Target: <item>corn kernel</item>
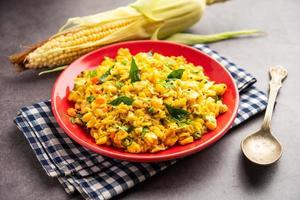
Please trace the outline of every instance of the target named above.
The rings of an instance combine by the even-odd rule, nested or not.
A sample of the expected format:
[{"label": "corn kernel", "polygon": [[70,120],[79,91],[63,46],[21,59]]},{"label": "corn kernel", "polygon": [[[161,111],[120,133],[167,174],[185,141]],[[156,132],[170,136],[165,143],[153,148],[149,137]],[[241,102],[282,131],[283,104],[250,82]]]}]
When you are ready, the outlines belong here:
[{"label": "corn kernel", "polygon": [[216,84],[212,86],[211,87],[212,90],[216,91],[216,94],[219,95],[223,95],[225,92],[227,88],[226,84]]},{"label": "corn kernel", "polygon": [[166,134],[162,132],[159,128],[154,126],[151,130],[153,131],[160,140],[164,140],[166,138]]},{"label": "corn kernel", "polygon": [[186,138],[190,136],[190,133],[186,132],[182,132],[184,133],[180,133],[178,136],[179,140],[184,140],[182,139]]},{"label": "corn kernel", "polygon": [[205,93],[207,96],[212,97],[216,96],[217,94],[215,90],[207,90]]},{"label": "corn kernel", "polygon": [[80,98],[80,94],[79,96],[78,92],[74,91],[71,91],[68,97],[68,100],[71,101],[75,101]]},{"label": "corn kernel", "polygon": [[228,109],[227,105],[223,104],[219,106],[220,113],[223,113],[227,111]]},{"label": "corn kernel", "polygon": [[162,94],[166,92],[165,88],[160,84],[156,84],[155,86],[155,90],[160,93]]},{"label": "corn kernel", "polygon": [[88,121],[86,125],[89,129],[90,128],[94,127],[97,122],[97,121],[95,117],[91,117],[89,121]]},{"label": "corn kernel", "polygon": [[179,144],[184,145],[185,145],[194,141],[193,137],[191,136],[188,137],[184,139],[179,141]]},{"label": "corn kernel", "polygon": [[167,137],[165,141],[164,140],[164,144],[168,146],[172,146],[175,145],[176,141],[177,143],[178,137],[179,136],[174,135],[176,136]]},{"label": "corn kernel", "polygon": [[101,109],[97,108],[99,109],[95,109],[94,112],[95,116],[98,117],[102,116],[102,114],[103,114]]},{"label": "corn kernel", "polygon": [[101,145],[106,143],[108,139],[108,137],[106,136],[101,136],[103,137],[98,137],[100,138],[96,139],[96,144]]},{"label": "corn kernel", "polygon": [[153,147],[150,151],[151,153],[155,153],[166,149],[166,147],[162,145],[157,145],[153,146]]},{"label": "corn kernel", "polygon": [[76,115],[76,110],[73,108],[69,108],[67,111],[68,115],[72,117],[75,117]]},{"label": "corn kernel", "polygon": [[131,153],[137,153],[141,152],[142,149],[140,145],[137,143],[133,141],[131,145],[127,147],[127,151]]},{"label": "corn kernel", "polygon": [[205,121],[205,124],[209,130],[214,130],[216,128],[217,124],[216,123],[211,121],[207,121],[206,123]]},{"label": "corn kernel", "polygon": [[92,112],[87,112],[89,113],[84,114],[82,118],[82,119],[84,122],[88,122],[91,118],[93,116]]},{"label": "corn kernel", "polygon": [[152,146],[157,144],[158,142],[158,140],[157,135],[151,132],[147,132],[144,136],[144,139],[148,145]]}]

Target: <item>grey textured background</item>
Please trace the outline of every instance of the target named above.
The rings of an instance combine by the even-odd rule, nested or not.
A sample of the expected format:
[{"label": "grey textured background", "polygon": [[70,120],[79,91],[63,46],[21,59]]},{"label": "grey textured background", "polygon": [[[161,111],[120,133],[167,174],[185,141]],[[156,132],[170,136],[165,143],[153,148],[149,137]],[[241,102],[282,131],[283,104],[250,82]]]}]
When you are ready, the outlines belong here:
[{"label": "grey textured background", "polygon": [[[272,166],[263,168],[253,166],[242,158],[240,150],[240,140],[249,133],[259,128],[262,119],[262,115],[257,116],[246,123],[230,131],[224,138],[208,149],[185,159],[174,166],[116,198],[127,199],[252,199],[300,199],[300,163],[299,104],[300,100],[299,89],[300,66],[299,62],[300,48],[300,0],[233,0],[223,4],[214,5],[208,8],[202,20],[191,29],[190,31],[205,34],[247,28],[258,28],[269,33],[265,37],[234,40],[212,44],[211,47],[238,64],[242,66],[258,78],[257,86],[266,92],[268,88],[268,67],[274,64],[281,64],[289,70],[289,75],[280,93],[273,121],[273,130],[283,144],[284,152],[280,162]],[[14,73],[6,57],[17,51],[20,44],[27,45],[43,39],[55,32],[60,25],[70,16],[80,16],[94,13],[126,4],[131,1],[112,0],[108,1],[92,0],[42,0],[0,0],[0,101],[0,199],[11,200],[20,199],[24,200],[45,199],[82,199],[79,195],[67,195],[63,190],[57,180],[47,177],[21,133],[17,129],[12,121],[20,107],[50,98],[51,89],[57,74],[53,74],[49,76],[37,76],[37,72],[28,71],[18,75]]]}]

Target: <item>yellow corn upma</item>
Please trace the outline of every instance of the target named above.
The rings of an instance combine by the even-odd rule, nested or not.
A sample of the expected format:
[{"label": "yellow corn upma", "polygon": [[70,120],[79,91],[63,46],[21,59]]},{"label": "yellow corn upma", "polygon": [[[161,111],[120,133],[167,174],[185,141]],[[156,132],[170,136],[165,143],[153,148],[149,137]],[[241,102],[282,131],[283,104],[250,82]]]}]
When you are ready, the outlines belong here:
[{"label": "yellow corn upma", "polygon": [[128,49],[120,48],[115,59],[106,57],[97,69],[83,71],[75,80],[74,88],[68,96],[68,100],[74,102],[74,107],[67,110],[68,114],[72,123],[83,125],[87,128],[98,145],[110,145],[124,150],[131,153],[156,152],[166,149],[176,144],[184,145],[199,139],[205,133],[216,128],[217,124],[216,117],[228,109],[226,105],[222,103],[221,97],[227,89],[224,83],[216,84],[203,74],[203,68],[187,62],[184,57],[166,56],[150,52],[146,53],[142,52],[133,56]]}]

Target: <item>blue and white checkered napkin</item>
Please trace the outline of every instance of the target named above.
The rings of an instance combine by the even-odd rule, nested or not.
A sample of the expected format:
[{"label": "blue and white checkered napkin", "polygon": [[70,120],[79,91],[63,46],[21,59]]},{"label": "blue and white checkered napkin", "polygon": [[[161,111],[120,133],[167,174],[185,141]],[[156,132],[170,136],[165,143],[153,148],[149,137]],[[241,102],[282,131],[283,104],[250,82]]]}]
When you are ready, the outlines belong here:
[{"label": "blue and white checkered napkin", "polygon": [[[15,119],[16,124],[26,138],[48,176],[56,177],[63,186],[67,193],[71,193],[78,191],[86,199],[109,199],[114,196],[121,193],[161,171],[178,161],[171,161],[156,163],[134,163],[108,158],[92,152],[79,145],[69,138],[58,125],[51,111],[50,101],[45,101],[21,109],[18,115]],[[237,117],[234,122],[234,126],[238,125],[252,116],[265,109],[267,99],[264,93],[260,91],[253,86],[256,80],[253,76],[210,49],[206,46],[196,44],[196,48],[212,56],[228,69],[236,81],[240,94],[240,105]]]}]

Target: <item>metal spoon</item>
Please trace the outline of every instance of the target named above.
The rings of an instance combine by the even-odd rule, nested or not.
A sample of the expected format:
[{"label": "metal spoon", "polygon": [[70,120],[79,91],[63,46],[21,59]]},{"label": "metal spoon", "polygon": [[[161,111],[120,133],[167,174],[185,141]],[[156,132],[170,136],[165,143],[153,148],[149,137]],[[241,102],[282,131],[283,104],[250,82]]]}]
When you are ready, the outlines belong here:
[{"label": "metal spoon", "polygon": [[267,107],[263,123],[261,129],[254,133],[246,137],[241,143],[241,147],[244,154],[248,159],[254,163],[261,165],[268,165],[273,163],[277,161],[281,157],[282,153],[282,147],[277,138],[272,135],[271,130],[271,119],[276,98],[279,90],[282,85],[282,81],[287,75],[287,70],[280,66],[275,66],[270,68],[270,73],[271,79],[269,84],[270,86],[269,98]]}]

